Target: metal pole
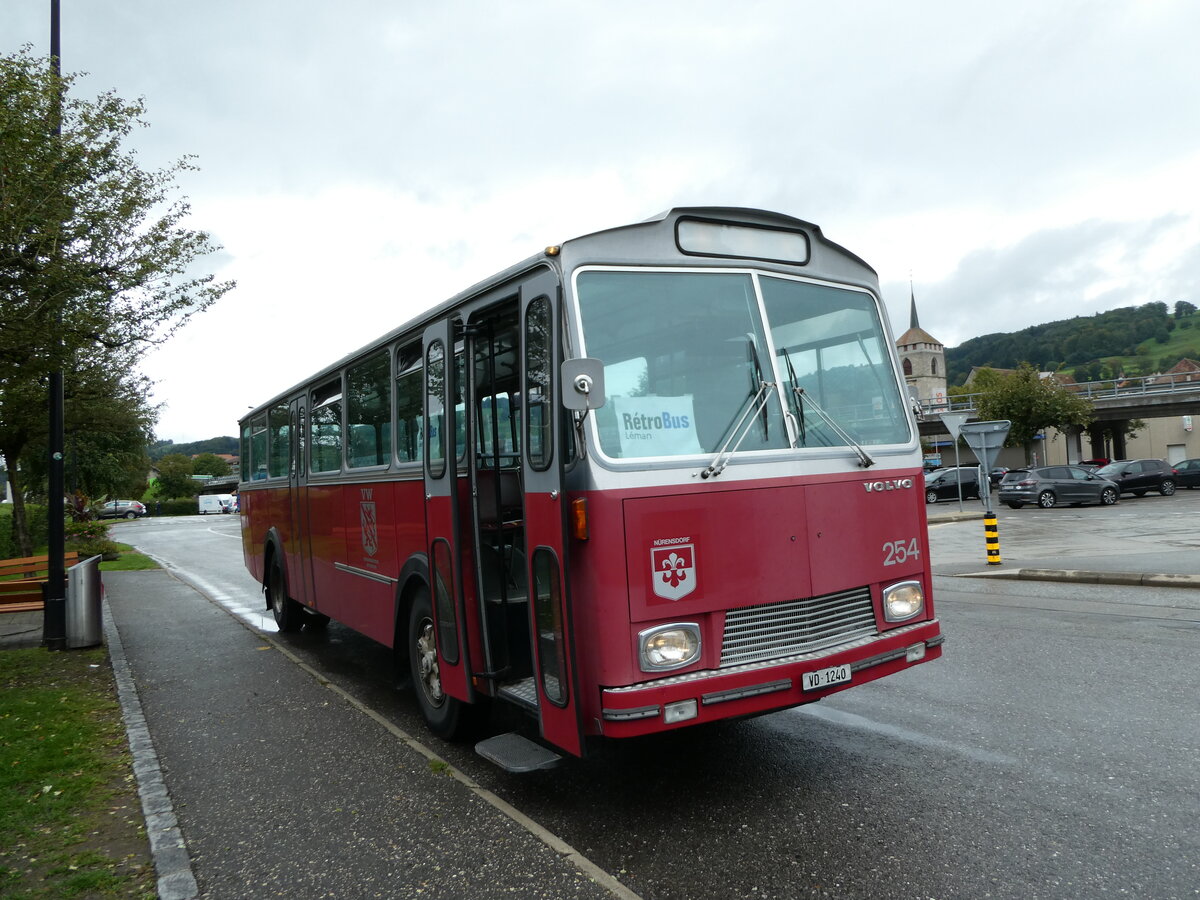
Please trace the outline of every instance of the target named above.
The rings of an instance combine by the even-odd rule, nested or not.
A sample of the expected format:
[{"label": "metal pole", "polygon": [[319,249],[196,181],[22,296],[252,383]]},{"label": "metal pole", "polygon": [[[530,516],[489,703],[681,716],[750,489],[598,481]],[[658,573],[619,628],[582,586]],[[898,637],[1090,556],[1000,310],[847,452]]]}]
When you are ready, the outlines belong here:
[{"label": "metal pole", "polygon": [[959,451],[959,439],[957,435],[954,436],[955,462],[956,478],[958,481],[958,501],[960,513],[964,511],[963,502],[961,478],[960,458]]},{"label": "metal pole", "polygon": [[[64,478],[64,397],[62,361],[59,357],[49,377],[48,401],[49,413],[48,482],[48,549],[47,580],[44,589],[43,645],[51,650],[66,650]],[[56,81],[61,74],[60,59],[60,0],[51,0],[50,67]],[[58,108],[53,130],[54,137],[61,137],[61,113],[62,97],[56,83]],[[57,313],[57,339],[61,338],[61,306]]]},{"label": "metal pole", "polygon": [[[990,484],[990,471],[987,435],[983,435],[983,450],[980,468],[980,489],[985,509],[985,540],[986,560],[988,565],[1001,565],[997,518],[992,508]],[[999,445],[1003,443],[1002,437]]]}]

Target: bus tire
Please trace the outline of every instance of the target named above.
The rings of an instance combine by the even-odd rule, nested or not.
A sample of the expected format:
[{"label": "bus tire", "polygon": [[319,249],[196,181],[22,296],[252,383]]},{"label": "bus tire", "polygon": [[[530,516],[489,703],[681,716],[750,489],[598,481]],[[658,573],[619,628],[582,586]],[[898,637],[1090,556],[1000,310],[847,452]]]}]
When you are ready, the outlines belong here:
[{"label": "bus tire", "polygon": [[427,588],[423,586],[415,592],[410,610],[408,630],[408,656],[411,675],[419,708],[430,730],[439,737],[451,739],[459,735],[462,725],[462,702],[444,692],[442,688],[430,594]]},{"label": "bus tire", "polygon": [[303,624],[303,607],[287,595],[282,566],[276,556],[272,561],[268,574],[266,586],[268,601],[278,628],[280,632],[294,632],[299,630]]}]

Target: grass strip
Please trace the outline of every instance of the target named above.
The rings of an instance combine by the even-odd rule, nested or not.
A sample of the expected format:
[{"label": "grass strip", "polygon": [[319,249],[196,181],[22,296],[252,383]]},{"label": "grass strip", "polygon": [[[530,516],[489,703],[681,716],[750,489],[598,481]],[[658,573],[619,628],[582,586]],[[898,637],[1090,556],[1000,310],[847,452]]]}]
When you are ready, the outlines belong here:
[{"label": "grass strip", "polygon": [[120,556],[117,560],[109,561],[102,561],[99,566],[101,571],[131,571],[155,569],[160,568],[159,564],[149,557],[135,550],[129,544],[117,543],[116,545],[121,552]]},{"label": "grass strip", "polygon": [[54,652],[38,649],[0,651],[0,835],[0,896],[19,898],[154,898],[155,876],[111,669],[105,649]]}]

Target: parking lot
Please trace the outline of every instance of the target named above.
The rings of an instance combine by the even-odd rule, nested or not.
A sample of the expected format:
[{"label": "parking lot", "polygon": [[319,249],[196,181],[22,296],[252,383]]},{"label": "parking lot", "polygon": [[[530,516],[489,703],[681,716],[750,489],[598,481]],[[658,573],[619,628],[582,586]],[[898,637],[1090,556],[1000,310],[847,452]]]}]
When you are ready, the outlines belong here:
[{"label": "parking lot", "polygon": [[[1172,497],[1151,493],[1141,497],[1123,495],[1115,506],[1056,506],[1047,510],[1034,505],[1015,510],[999,505],[993,491],[991,503],[997,519],[1003,568],[1027,566],[1080,569],[1105,572],[1160,572],[1166,574],[1200,574],[1200,532],[1195,525],[1200,519],[1200,490],[1179,489]],[[961,514],[957,499],[927,505],[932,562],[936,573],[955,574],[987,568],[982,519],[984,507],[980,500],[963,501]]]}]

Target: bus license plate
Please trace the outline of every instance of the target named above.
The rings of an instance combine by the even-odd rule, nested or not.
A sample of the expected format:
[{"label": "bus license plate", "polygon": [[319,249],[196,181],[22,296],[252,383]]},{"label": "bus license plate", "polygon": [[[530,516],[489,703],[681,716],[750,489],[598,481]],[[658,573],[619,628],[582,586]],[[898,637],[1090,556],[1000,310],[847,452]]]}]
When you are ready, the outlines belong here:
[{"label": "bus license plate", "polygon": [[849,682],[851,678],[851,668],[849,664],[845,664],[824,669],[803,673],[802,680],[802,690],[807,691],[822,689],[830,686]]}]

